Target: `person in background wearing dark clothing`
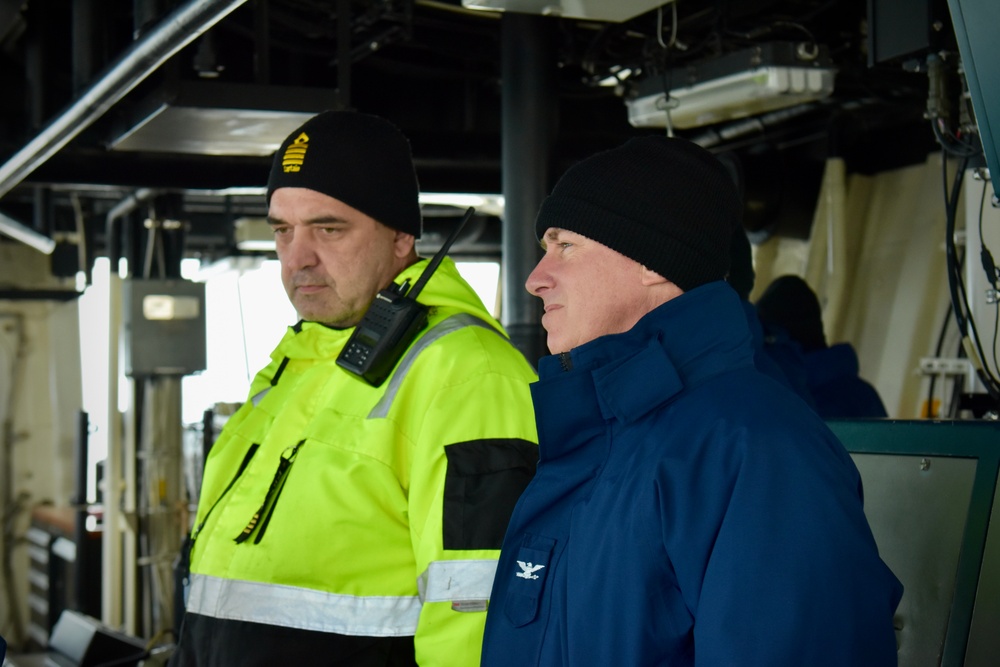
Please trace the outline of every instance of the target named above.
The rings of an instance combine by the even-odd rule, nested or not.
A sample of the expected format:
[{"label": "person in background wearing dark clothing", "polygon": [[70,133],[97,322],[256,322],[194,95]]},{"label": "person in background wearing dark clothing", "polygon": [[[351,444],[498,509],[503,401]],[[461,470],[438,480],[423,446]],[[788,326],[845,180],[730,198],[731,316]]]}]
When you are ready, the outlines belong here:
[{"label": "person in background wearing dark clothing", "polygon": [[803,279],[794,275],[786,275],[775,279],[756,302],[757,312],[769,337],[789,337],[802,348],[808,387],[819,415],[825,419],[838,418],[886,418],[887,412],[882,401],[874,387],[859,376],[859,362],[853,346],[848,343],[841,343],[830,346],[826,343],[819,301],[815,293]]},{"label": "person in background wearing dark clothing", "polygon": [[482,663],[484,667],[583,665],[739,665],[880,666],[897,664],[893,615],[903,588],[880,556],[862,508],[861,478],[850,456],[824,422],[793,393],[754,368],[752,342],[738,296],[724,281],[730,266],[730,239],[742,211],[731,180],[711,153],[685,140],[646,135],[576,164],[560,180],[537,214],[536,231],[545,251],[525,286],[544,303],[542,322],[551,356],[542,357],[532,393],[540,447],[538,471],[517,503],[503,545],[488,612]]},{"label": "person in background wearing dark clothing", "polygon": [[816,408],[807,380],[804,357],[800,347],[783,332],[766,333],[750,297],[755,281],[751,247],[745,231],[741,225],[734,230],[730,247],[731,267],[726,280],[738,295],[746,317],[747,324],[751,334],[754,353],[754,363],[758,370],[789,388],[812,408]]},{"label": "person in background wearing dark clothing", "polygon": [[[804,360],[801,349],[786,335],[780,337],[770,336],[769,345],[765,345],[765,332],[750,297],[756,279],[750,242],[742,222],[733,229],[730,248],[730,267],[726,280],[739,296],[752,337],[754,353],[754,363],[758,370],[791,389],[811,407],[815,407],[806,379]],[[742,209],[744,198],[744,172],[738,155],[733,152],[725,152],[714,155],[726,170],[736,187]]]}]

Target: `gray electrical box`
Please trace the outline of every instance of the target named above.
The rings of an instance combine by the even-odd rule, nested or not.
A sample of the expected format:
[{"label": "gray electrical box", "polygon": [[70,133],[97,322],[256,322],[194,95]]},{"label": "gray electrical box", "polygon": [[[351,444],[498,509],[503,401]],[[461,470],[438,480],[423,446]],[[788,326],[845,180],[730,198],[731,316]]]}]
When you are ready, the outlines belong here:
[{"label": "gray electrical box", "polygon": [[165,280],[161,279],[143,280],[134,279],[124,282],[123,307],[125,358],[125,371],[128,376],[181,376],[204,370],[206,366],[205,284],[178,279]]}]

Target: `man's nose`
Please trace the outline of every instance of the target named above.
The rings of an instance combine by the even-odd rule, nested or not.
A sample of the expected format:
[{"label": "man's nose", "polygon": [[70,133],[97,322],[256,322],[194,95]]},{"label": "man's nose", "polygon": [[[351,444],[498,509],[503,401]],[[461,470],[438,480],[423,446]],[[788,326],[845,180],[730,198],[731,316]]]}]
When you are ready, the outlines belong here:
[{"label": "man's nose", "polygon": [[547,267],[547,256],[543,256],[536,266],[529,275],[526,281],[525,286],[526,290],[532,295],[540,297],[542,292],[551,286],[551,276]]},{"label": "man's nose", "polygon": [[317,263],[317,255],[315,251],[315,246],[309,229],[296,229],[291,238],[287,240],[282,249],[281,258],[289,269],[296,271],[313,266]]}]

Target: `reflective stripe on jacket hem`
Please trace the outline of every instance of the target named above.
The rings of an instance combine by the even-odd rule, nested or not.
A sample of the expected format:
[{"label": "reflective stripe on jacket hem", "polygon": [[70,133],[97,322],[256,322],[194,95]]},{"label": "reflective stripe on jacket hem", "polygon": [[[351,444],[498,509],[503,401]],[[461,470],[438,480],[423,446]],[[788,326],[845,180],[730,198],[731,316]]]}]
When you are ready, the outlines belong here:
[{"label": "reflective stripe on jacket hem", "polygon": [[489,600],[497,565],[497,560],[452,560],[432,562],[418,580],[418,587],[421,593],[421,601],[426,602]]},{"label": "reflective stripe on jacket hem", "polygon": [[322,632],[330,632],[344,635],[386,637],[411,636],[415,634],[421,607],[418,596],[358,596],[330,593],[297,587],[227,579],[200,574],[192,574],[186,611],[214,618],[250,622]]}]

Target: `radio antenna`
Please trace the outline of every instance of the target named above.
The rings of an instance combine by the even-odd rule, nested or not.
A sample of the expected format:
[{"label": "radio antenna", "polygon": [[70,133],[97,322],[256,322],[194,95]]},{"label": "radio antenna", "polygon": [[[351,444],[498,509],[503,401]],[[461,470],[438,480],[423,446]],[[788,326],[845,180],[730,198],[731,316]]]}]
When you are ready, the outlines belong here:
[{"label": "radio antenna", "polygon": [[475,211],[475,207],[469,207],[466,211],[462,219],[449,237],[430,261],[428,265],[424,270],[418,280],[405,296],[415,300],[450,248],[466,224],[471,218]]}]

